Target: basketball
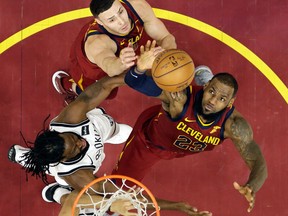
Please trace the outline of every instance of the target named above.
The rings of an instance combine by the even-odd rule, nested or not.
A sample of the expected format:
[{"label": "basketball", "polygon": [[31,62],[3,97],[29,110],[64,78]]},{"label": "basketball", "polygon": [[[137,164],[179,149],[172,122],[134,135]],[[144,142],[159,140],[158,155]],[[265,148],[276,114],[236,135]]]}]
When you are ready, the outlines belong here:
[{"label": "basketball", "polygon": [[185,51],[177,49],[169,49],[171,50],[166,50],[160,53],[155,59],[153,63],[151,72],[153,79],[159,88],[171,92],[175,92],[180,91],[184,89],[191,84],[194,77],[194,71],[195,67],[192,58]]}]

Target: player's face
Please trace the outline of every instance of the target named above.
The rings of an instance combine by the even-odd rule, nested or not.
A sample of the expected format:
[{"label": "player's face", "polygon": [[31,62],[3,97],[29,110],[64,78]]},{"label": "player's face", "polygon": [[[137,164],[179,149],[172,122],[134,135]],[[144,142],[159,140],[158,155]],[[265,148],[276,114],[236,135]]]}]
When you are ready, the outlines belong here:
[{"label": "player's face", "polygon": [[64,154],[63,152],[64,161],[66,161],[68,160],[76,157],[82,153],[84,153],[83,152],[87,146],[87,141],[76,133],[66,132],[64,133],[62,133],[58,136],[61,136],[64,140]]},{"label": "player's face", "polygon": [[107,10],[99,14],[98,18],[96,18],[96,21],[101,25],[103,25],[106,30],[111,33],[117,35],[126,35],[130,32],[131,28],[131,21],[129,18],[126,10],[118,0],[115,0],[111,7]]},{"label": "player's face", "polygon": [[207,115],[210,114],[216,113],[222,110],[233,103],[235,99],[236,98],[232,98],[234,90],[233,88],[224,84],[220,82],[216,78],[209,82],[207,86],[204,87],[204,92],[202,102],[202,107],[203,113]]}]

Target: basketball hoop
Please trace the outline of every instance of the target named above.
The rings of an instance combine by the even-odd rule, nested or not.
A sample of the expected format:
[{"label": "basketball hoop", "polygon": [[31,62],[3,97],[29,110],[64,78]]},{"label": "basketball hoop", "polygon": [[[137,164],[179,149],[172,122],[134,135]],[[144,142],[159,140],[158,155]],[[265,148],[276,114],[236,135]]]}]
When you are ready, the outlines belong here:
[{"label": "basketball hoop", "polygon": [[[159,207],[156,200],[154,196],[151,192],[145,185],[138,181],[130,177],[121,175],[108,175],[96,179],[87,185],[80,191],[73,204],[72,212],[72,216],[79,216],[76,214],[76,210],[80,212],[79,215],[91,215],[100,216],[107,215],[106,213],[110,207],[113,202],[120,199],[125,200],[129,200],[132,204],[136,211],[139,216],[160,216]],[[105,185],[109,185],[107,184],[115,186],[115,192],[107,192],[105,189]],[[101,192],[91,187],[100,182],[102,182],[101,188],[102,188]],[[89,202],[85,201],[85,203],[78,202],[82,196],[89,196]],[[98,195],[97,201],[93,200],[93,196]],[[151,207],[148,211],[148,206],[153,206],[154,209],[151,210]],[[102,200],[98,201],[100,196],[103,197]],[[118,184],[114,183],[117,179]],[[137,188],[130,185],[134,184]],[[148,196],[151,200],[147,200]]]}]

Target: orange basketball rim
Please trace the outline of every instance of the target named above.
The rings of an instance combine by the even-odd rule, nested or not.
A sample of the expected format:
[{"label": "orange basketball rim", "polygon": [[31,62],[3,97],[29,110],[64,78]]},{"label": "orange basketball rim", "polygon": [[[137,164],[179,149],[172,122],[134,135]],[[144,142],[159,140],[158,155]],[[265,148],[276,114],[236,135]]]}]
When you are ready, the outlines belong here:
[{"label": "orange basketball rim", "polygon": [[122,179],[122,183],[124,179],[125,180],[132,182],[137,186],[144,190],[147,193],[151,200],[155,209],[156,216],[160,216],[160,209],[154,196],[150,190],[142,183],[130,177],[122,175],[109,175],[98,178],[97,178],[84,187],[79,193],[74,201],[71,213],[72,216],[76,216],[75,213],[75,209],[77,208],[78,204],[79,201],[82,195],[93,185],[101,181],[105,180],[118,179]]}]

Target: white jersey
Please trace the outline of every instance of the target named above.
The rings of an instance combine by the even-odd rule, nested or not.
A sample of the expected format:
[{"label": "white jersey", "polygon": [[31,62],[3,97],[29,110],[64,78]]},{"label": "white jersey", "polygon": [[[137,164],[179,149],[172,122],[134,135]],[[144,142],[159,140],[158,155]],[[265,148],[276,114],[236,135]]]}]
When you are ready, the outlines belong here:
[{"label": "white jersey", "polygon": [[87,119],[78,124],[74,124],[60,123],[51,121],[50,126],[50,130],[61,132],[72,132],[76,133],[85,139],[89,145],[88,149],[86,153],[80,157],[72,161],[68,161],[50,165],[48,174],[54,176],[57,182],[62,185],[68,185],[61,177],[73,174],[75,172],[80,169],[89,169],[93,170],[94,175],[98,171],[105,157],[104,150],[104,144],[107,140],[119,132],[119,124],[116,123],[111,116],[107,115],[102,109],[97,108],[92,110],[86,114]]}]

